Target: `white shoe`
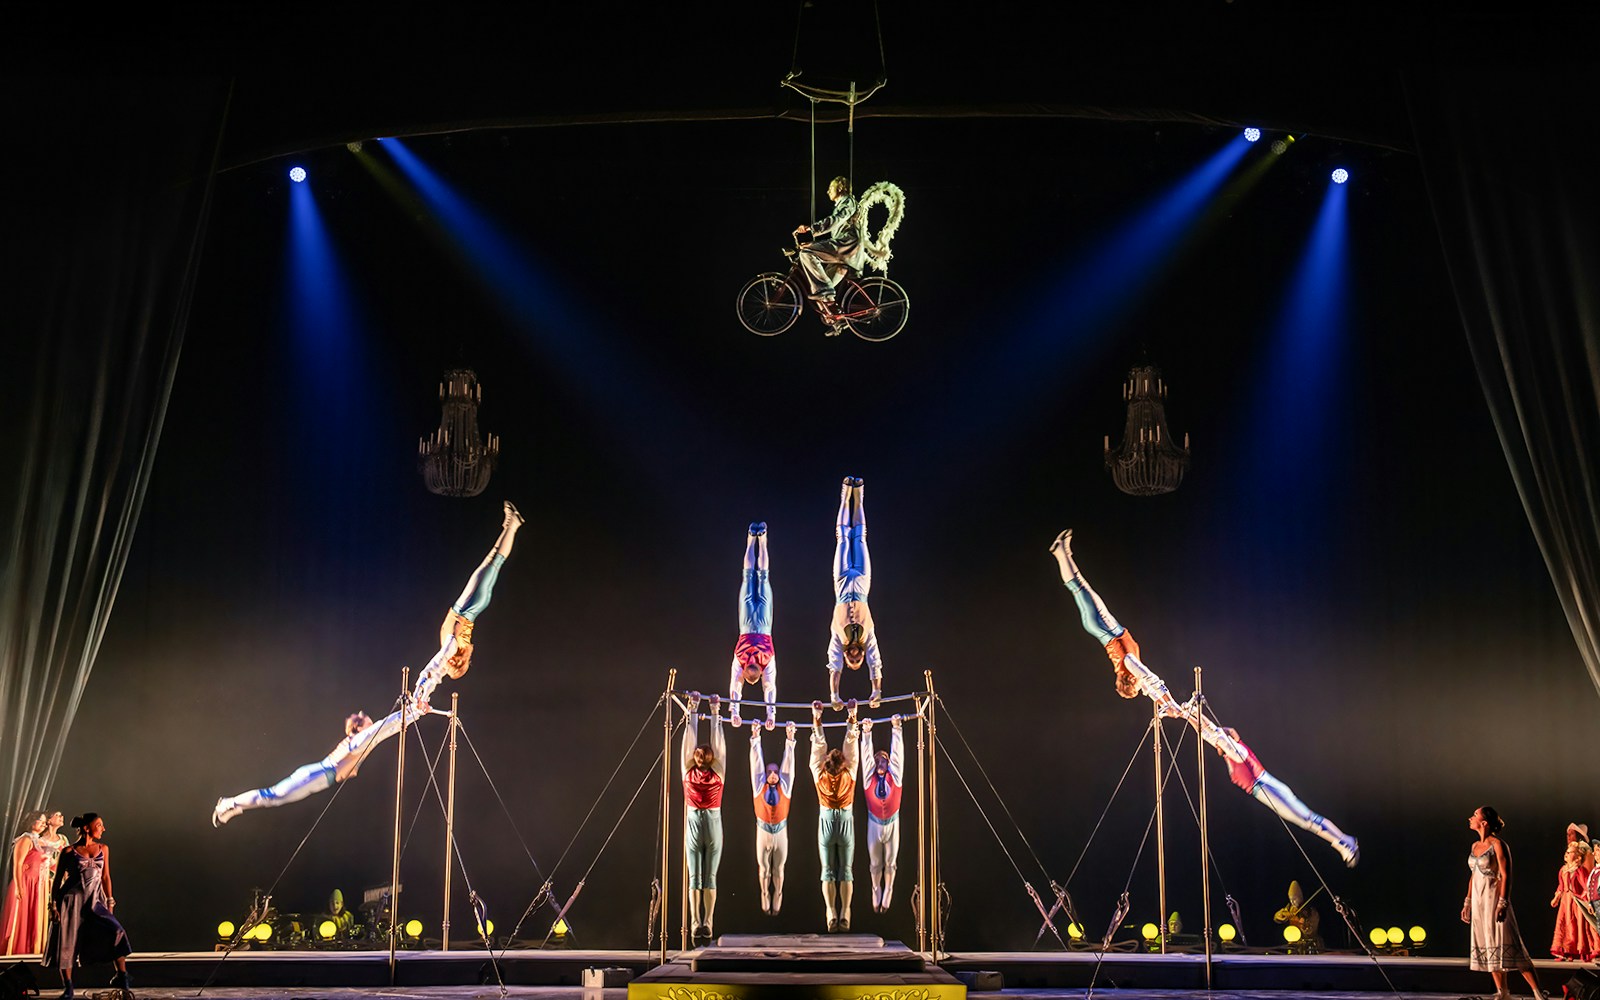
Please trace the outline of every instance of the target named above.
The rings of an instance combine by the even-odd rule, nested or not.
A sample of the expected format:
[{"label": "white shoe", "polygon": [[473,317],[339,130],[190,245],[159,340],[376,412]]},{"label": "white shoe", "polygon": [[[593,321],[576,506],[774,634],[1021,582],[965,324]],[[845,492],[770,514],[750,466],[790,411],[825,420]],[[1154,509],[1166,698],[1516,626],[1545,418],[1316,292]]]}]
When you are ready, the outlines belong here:
[{"label": "white shoe", "polygon": [[1353,869],[1358,863],[1360,854],[1358,841],[1353,837],[1347,835],[1335,845],[1335,849],[1348,867]]}]

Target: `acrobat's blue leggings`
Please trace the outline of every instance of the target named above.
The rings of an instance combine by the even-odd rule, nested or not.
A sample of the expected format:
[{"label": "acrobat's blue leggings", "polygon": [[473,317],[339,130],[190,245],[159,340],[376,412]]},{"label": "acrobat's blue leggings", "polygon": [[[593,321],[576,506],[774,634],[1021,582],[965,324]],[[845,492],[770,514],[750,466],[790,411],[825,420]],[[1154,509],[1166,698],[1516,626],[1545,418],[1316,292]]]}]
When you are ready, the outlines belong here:
[{"label": "acrobat's blue leggings", "polygon": [[1127,631],[1111,614],[1097,594],[1080,574],[1075,574],[1066,584],[1078,608],[1083,628],[1103,645]]},{"label": "acrobat's blue leggings", "polygon": [[715,889],[723,842],[723,835],[720,808],[703,809],[690,806],[686,808],[685,825],[686,854],[688,863],[689,885],[691,889]]},{"label": "acrobat's blue leggings", "polygon": [[853,810],[849,809],[824,808],[820,809],[818,839],[822,882],[853,882],[854,824]]},{"label": "acrobat's blue leggings", "polygon": [[769,580],[769,571],[755,568],[746,568],[740,594],[739,616],[741,633],[770,635],[772,631],[773,615],[772,591]]},{"label": "acrobat's blue leggings", "polygon": [[505,556],[494,550],[472,574],[465,588],[451,610],[472,622],[490,603],[492,592]]}]

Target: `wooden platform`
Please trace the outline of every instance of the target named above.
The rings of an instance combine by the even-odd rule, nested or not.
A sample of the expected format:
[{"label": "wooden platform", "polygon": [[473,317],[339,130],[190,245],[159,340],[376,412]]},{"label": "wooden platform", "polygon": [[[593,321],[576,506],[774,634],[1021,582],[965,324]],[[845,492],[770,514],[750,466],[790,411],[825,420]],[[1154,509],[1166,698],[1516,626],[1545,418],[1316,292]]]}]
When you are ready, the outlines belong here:
[{"label": "wooden platform", "polygon": [[922,956],[898,942],[887,942],[873,935],[836,934],[832,935],[726,935],[699,951],[687,953],[634,979],[628,986],[628,1000],[884,1000],[966,1000],[966,986],[948,972],[926,963]]}]

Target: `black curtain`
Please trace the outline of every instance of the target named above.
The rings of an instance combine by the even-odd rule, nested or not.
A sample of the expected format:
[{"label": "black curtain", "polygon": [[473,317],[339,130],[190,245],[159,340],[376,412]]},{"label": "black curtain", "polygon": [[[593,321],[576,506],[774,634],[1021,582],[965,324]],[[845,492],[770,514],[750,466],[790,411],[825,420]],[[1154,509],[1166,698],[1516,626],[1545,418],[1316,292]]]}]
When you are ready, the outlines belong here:
[{"label": "black curtain", "polygon": [[[1460,315],[1490,413],[1523,506],[1591,679],[1600,691],[1600,379],[1600,196],[1600,163],[1589,131],[1598,105],[1593,69],[1553,53],[1516,65],[1437,68],[1411,75],[1408,90],[1419,153]],[[1497,553],[1485,539],[1480,569],[1487,578],[1495,574]],[[1441,455],[1418,456],[1419,461],[1440,461]]]},{"label": "black curtain", "polygon": [[226,111],[225,83],[36,79],[9,82],[8,132],[29,141],[13,145],[0,172],[10,209],[2,263],[10,293],[4,300],[3,367],[11,385],[0,397],[0,458],[12,473],[0,483],[0,803],[7,832],[15,830],[21,811],[44,806],[111,613],[136,530],[182,348],[190,296],[199,267],[215,156]]}]

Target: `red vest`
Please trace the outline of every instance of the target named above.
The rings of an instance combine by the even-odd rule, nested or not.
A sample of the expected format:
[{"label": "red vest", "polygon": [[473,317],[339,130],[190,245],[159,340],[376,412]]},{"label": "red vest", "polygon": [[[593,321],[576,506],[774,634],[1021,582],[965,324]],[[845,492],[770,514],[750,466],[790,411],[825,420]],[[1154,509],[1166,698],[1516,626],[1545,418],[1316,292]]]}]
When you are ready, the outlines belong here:
[{"label": "red vest", "polygon": [[1231,781],[1246,792],[1250,792],[1256,782],[1265,771],[1260,762],[1249,748],[1240,741],[1239,746],[1245,753],[1245,760],[1241,762],[1228,761]]},{"label": "red vest", "polygon": [[880,798],[877,793],[878,776],[874,768],[863,777],[863,790],[869,814],[881,821],[888,821],[896,816],[900,807],[902,790],[891,774],[886,773],[884,777],[887,786],[888,794]]},{"label": "red vest", "polygon": [[702,809],[720,808],[724,783],[722,778],[709,768],[690,767],[685,775],[683,782],[686,799],[689,806]]}]

